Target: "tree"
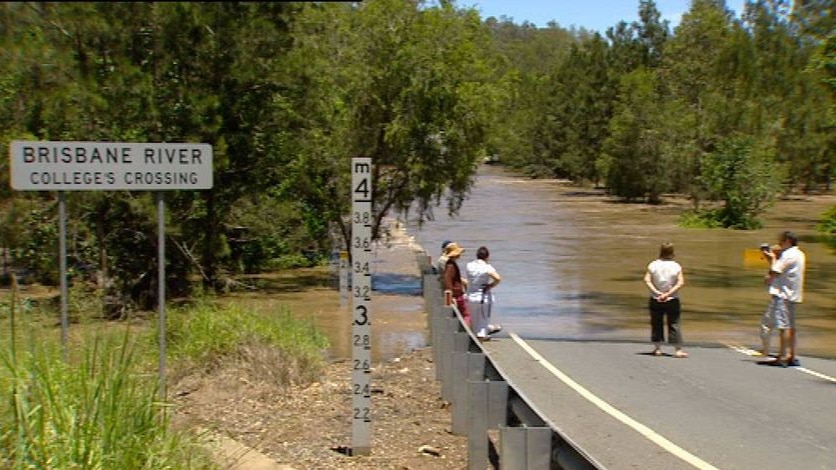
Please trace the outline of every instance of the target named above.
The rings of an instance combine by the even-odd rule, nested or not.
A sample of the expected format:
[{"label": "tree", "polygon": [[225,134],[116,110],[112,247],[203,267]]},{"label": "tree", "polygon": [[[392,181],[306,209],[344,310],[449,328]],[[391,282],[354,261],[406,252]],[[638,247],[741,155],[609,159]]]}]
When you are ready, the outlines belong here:
[{"label": "tree", "polygon": [[605,156],[599,164],[605,171],[607,187],[609,193],[629,201],[643,199],[653,203],[658,203],[662,194],[672,188],[672,179],[671,162],[666,160],[662,121],[662,104],[658,96],[657,81],[653,71],[641,68],[622,77],[618,103],[613,118],[610,122],[610,136],[605,142],[603,150]]},{"label": "tree", "polygon": [[[703,196],[700,185],[689,184],[702,173],[702,161],[705,155],[715,150],[718,131],[726,132],[716,125],[725,118],[717,114],[717,107],[724,103],[722,83],[717,79],[721,69],[717,59],[729,35],[729,14],[723,0],[694,0],[689,11],[685,13],[671,40],[666,43],[663,62],[660,71],[665,89],[665,99],[678,103],[682,114],[672,117],[680,122],[671,125],[688,133],[678,135],[675,148],[671,149],[673,161],[684,168],[680,172],[687,176],[681,181],[689,186],[681,188],[690,194],[697,209]],[[686,121],[692,126],[683,126]]]},{"label": "tree", "polygon": [[722,227],[744,229],[759,228],[760,224],[757,217],[773,203],[779,193],[781,181],[779,168],[775,163],[775,146],[769,142],[755,143],[752,139],[740,138],[733,138],[720,142],[717,151],[708,154],[704,160],[703,172],[699,180],[711,196],[724,202],[714,218],[722,223]]},{"label": "tree", "polygon": [[[373,160],[374,200],[373,236],[378,239],[383,218],[391,212],[414,212],[420,222],[432,217],[432,208],[444,199],[449,213],[455,213],[461,205],[470,187],[476,166],[485,154],[486,134],[497,100],[485,54],[488,36],[475,10],[457,10],[449,4],[421,9],[411,2],[383,0],[359,5],[325,5],[310,7],[299,21],[300,47],[294,53],[305,60],[307,81],[315,81],[314,118],[324,123],[323,132],[310,135],[317,140],[313,147],[303,151],[306,168],[296,168],[297,174],[306,173],[293,188],[304,198],[306,206],[320,208],[334,219],[344,240],[348,240],[350,226],[344,218],[349,204],[347,186],[349,159],[356,156],[368,156]],[[337,47],[321,48],[314,37],[327,37]],[[314,77],[333,77],[326,80]]]}]

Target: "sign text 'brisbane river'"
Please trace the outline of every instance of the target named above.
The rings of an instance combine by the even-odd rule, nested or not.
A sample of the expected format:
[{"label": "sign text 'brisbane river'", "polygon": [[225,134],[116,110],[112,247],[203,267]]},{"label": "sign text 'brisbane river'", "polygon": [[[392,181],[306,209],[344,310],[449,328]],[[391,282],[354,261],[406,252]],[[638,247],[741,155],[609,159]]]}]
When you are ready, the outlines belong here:
[{"label": "sign text 'brisbane river'", "polygon": [[12,141],[10,151],[12,189],[18,190],[42,191],[47,190],[65,191],[84,190],[181,190],[210,189],[213,183],[212,162],[213,157],[211,145],[186,143],[144,143],[88,142]]}]

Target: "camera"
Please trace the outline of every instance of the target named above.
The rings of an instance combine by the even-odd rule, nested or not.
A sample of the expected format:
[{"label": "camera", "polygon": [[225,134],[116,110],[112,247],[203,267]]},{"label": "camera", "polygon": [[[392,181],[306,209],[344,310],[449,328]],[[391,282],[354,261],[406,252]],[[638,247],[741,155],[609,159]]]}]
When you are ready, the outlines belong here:
[{"label": "camera", "polygon": [[760,244],[760,250],[763,251],[769,251],[770,249],[770,247],[768,243],[764,243]]}]

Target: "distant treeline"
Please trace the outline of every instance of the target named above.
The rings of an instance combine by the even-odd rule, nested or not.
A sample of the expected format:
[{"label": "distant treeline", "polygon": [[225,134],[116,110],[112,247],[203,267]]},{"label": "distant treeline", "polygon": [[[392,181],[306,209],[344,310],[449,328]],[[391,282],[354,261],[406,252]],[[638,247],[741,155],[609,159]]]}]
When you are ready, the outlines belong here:
[{"label": "distant treeline", "polygon": [[[214,189],[166,194],[169,290],[187,295],[197,275],[209,289],[223,286],[226,275],[319,263],[350,240],[350,157],[365,156],[374,159],[374,233],[379,235],[383,216],[395,212],[430,220],[436,208],[455,213],[466,199],[479,163],[489,158],[535,177],[555,177],[602,185],[616,198],[656,203],[670,192],[689,194],[699,212],[702,200],[722,203],[706,217],[721,226],[755,227],[758,214],[783,192],[829,190],[835,166],[836,36],[831,1],[750,1],[742,18],[734,18],[722,0],[696,0],[672,31],[652,1],[638,1],[639,22],[614,24],[605,35],[553,25],[542,29],[481,16],[448,0],[431,4],[399,0],[368,0],[361,2],[197,2],[47,3],[9,2],[0,4],[0,151],[6,156],[11,140],[56,140],[209,143],[214,148]],[[69,194],[71,264],[78,272],[96,272],[103,285],[146,306],[155,302],[156,226],[153,198],[145,192],[74,192]],[[14,193],[9,186],[8,157],[0,170],[0,245],[10,249],[16,262],[45,282],[55,282],[57,259],[55,193]]]}]

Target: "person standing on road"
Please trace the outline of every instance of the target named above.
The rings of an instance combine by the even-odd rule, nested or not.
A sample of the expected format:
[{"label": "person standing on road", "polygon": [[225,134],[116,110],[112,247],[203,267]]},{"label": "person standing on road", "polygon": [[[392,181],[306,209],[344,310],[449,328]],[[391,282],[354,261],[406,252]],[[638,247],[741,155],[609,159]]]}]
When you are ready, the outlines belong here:
[{"label": "person standing on road", "polygon": [[484,341],[491,339],[489,335],[501,330],[501,326],[490,324],[490,320],[494,301],[493,288],[501,282],[501,277],[497,271],[489,262],[490,253],[487,247],[482,246],[477,249],[476,259],[466,265],[468,292],[467,290],[468,302],[472,309],[472,313],[474,320],[474,329],[479,340]]},{"label": "person standing on road", "polygon": [[684,285],[684,277],[683,270],[680,264],[674,260],[674,245],[670,243],[662,243],[660,250],[659,257],[648,265],[644,279],[645,283],[650,291],[649,307],[651,327],[651,340],[654,345],[653,355],[657,356],[661,355],[661,344],[664,340],[664,321],[667,316],[668,342],[675,347],[674,357],[681,358],[689,357],[687,353],[682,350],[681,315],[681,307],[678,292]]},{"label": "person standing on road", "polygon": [[462,277],[460,269],[457,262],[465,250],[456,243],[451,241],[445,248],[446,261],[443,279],[443,289],[451,291],[453,299],[466,325],[471,328],[471,317],[467,301],[464,294],[467,287],[467,280]]},{"label": "person standing on road", "polygon": [[[763,356],[770,356],[770,345],[772,333],[775,328],[776,318],[776,310],[778,307],[778,296],[773,292],[773,288],[776,283],[777,275],[771,269],[771,262],[764,281],[767,287],[767,291],[770,296],[770,301],[761,319],[759,336],[760,335],[762,345],[759,353]],[[767,261],[772,261],[765,252],[771,251],[775,259],[779,259],[783,250],[782,246],[778,244],[770,246],[764,244],[761,248]]]},{"label": "person standing on road", "polygon": [[780,259],[770,252],[763,253],[770,259],[770,272],[776,275],[775,281],[770,288],[770,293],[777,297],[775,312],[775,324],[780,334],[780,353],[776,363],[783,366],[794,365],[800,365],[796,356],[796,329],[795,324],[796,306],[803,301],[804,278],[806,267],[806,255],[797,247],[798,239],[795,233],[790,230],[780,233],[779,242],[783,249]]}]

